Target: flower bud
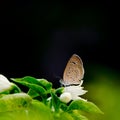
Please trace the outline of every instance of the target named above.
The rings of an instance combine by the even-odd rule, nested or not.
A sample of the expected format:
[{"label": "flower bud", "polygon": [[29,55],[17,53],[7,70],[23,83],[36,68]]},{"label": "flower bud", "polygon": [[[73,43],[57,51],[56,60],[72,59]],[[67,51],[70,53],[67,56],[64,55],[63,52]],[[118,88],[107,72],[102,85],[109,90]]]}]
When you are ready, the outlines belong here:
[{"label": "flower bud", "polygon": [[70,93],[69,92],[65,92],[60,95],[60,100],[65,103],[67,103],[71,101],[72,99],[72,97]]}]

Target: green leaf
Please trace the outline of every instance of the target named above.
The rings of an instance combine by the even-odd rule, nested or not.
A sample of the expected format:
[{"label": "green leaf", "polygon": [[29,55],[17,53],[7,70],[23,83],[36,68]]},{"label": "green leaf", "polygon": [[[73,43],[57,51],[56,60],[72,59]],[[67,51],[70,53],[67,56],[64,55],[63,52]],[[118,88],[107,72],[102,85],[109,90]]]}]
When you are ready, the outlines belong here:
[{"label": "green leaf", "polygon": [[43,87],[36,84],[29,83],[22,81],[15,81],[17,82],[28,87],[29,88],[35,91],[40,95],[45,95],[46,93],[46,91]]},{"label": "green leaf", "polygon": [[45,87],[46,90],[48,90],[52,89],[52,83],[47,81],[46,79],[36,79],[38,80],[40,85],[44,87]]},{"label": "green leaf", "polygon": [[0,112],[0,120],[53,120],[53,114],[52,114],[50,109],[41,102],[40,102],[36,100],[32,100],[32,101],[28,107],[23,109],[17,110],[6,112]]},{"label": "green leaf", "polygon": [[22,78],[12,78],[10,79],[16,82],[19,82],[20,80],[20,83],[25,82],[33,84],[39,85],[43,87],[47,90],[50,90],[52,87],[52,83],[51,83],[44,79],[37,79],[33,77],[29,76],[26,76]]},{"label": "green leaf", "polygon": [[11,90],[11,93],[20,93],[21,91],[21,90],[16,84],[12,83],[13,85],[13,90]]},{"label": "green leaf", "polygon": [[79,114],[76,115],[72,114],[71,115],[74,119],[75,120],[88,120],[88,118],[86,118],[86,117]]},{"label": "green leaf", "polygon": [[22,78],[12,78],[10,79],[16,82],[18,81],[31,83],[34,84],[39,84],[38,80],[35,78],[30,76],[26,76]]},{"label": "green leaf", "polygon": [[74,100],[76,101],[72,101],[68,108],[68,111],[77,110],[79,110],[91,113],[98,113],[103,114],[103,113],[94,103],[82,100]]},{"label": "green leaf", "polygon": [[56,114],[55,112],[54,114],[54,120],[75,120],[69,113],[65,112],[63,112]]},{"label": "green leaf", "polygon": [[[51,114],[51,109],[41,102],[37,100],[33,100],[30,106],[29,107],[30,111],[29,109],[29,114],[27,115],[32,116],[30,117],[34,119],[32,120],[53,120],[52,113]],[[34,114],[34,118],[33,116]]]},{"label": "green leaf", "polygon": [[72,111],[74,112],[70,112],[71,116],[75,119],[73,120],[88,120],[88,118],[82,115],[77,111]]},{"label": "green leaf", "polygon": [[68,107],[65,103],[61,103],[60,107],[63,111],[67,111]]},{"label": "green leaf", "polygon": [[60,88],[55,89],[55,94],[62,94],[64,90],[64,87],[60,87]]},{"label": "green leaf", "polygon": [[40,96],[39,95],[36,91],[30,88],[27,94],[31,96],[33,98]]},{"label": "green leaf", "polygon": [[51,92],[51,97],[52,97],[51,101],[52,99],[52,104],[56,112],[60,111],[59,110],[61,101],[59,99],[55,93]]},{"label": "green leaf", "polygon": [[24,93],[16,93],[14,94],[4,95],[4,96],[0,98],[0,112],[12,111],[17,110],[28,107],[30,103],[32,100],[32,98],[28,95]]}]

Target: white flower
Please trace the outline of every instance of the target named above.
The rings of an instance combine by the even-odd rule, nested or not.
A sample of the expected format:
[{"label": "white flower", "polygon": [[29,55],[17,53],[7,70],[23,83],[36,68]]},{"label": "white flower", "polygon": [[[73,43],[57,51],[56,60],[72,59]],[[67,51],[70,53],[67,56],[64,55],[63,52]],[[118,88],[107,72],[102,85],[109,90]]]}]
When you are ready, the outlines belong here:
[{"label": "white flower", "polygon": [[[80,97],[82,95],[85,94],[87,91],[86,90],[83,90],[84,87],[81,87],[82,84],[83,82],[83,80],[81,80],[81,84],[76,86],[67,86],[64,88],[64,92],[60,95],[60,99],[62,102],[68,103],[70,100],[77,100],[78,99],[86,100]],[[69,97],[69,100],[68,100]],[[65,96],[63,97],[63,96]],[[65,98],[63,99],[63,98]],[[68,93],[69,93],[69,94]],[[71,97],[70,97],[71,96]]]},{"label": "white flower", "polygon": [[68,92],[64,92],[64,93],[60,95],[60,100],[65,103],[67,103],[71,101],[72,97],[70,93]]},{"label": "white flower", "polygon": [[6,91],[7,90],[11,88],[12,84],[13,83],[10,83],[8,79],[4,76],[0,74],[0,92]]}]

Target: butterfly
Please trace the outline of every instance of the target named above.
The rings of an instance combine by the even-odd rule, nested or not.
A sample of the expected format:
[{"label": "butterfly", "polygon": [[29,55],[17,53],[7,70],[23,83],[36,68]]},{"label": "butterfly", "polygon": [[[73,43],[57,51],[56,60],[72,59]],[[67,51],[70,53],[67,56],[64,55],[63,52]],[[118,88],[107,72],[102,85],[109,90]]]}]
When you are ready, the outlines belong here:
[{"label": "butterfly", "polygon": [[64,86],[76,86],[81,84],[83,83],[81,83],[84,76],[84,69],[82,60],[77,54],[73,54],[69,60],[65,68],[63,75],[63,80],[60,80],[60,83]]}]

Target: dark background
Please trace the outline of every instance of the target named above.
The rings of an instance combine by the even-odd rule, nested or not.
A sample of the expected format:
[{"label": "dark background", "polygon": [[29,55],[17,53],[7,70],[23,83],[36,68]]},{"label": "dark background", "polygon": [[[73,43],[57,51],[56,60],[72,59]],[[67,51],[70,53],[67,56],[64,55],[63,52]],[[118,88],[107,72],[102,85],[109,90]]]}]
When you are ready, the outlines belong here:
[{"label": "dark background", "polygon": [[119,61],[120,61],[119,54],[119,35],[117,31],[118,23],[118,12],[117,8],[112,1],[82,2],[73,1],[71,2],[44,2],[28,0],[27,1],[21,0],[14,2],[8,1],[2,1],[0,5],[1,16],[0,29],[1,29],[0,36],[0,73],[3,74],[9,78],[12,77],[22,77],[28,75],[36,77],[43,78],[42,77],[55,82],[54,79],[62,77],[63,72],[66,64],[68,60],[71,56],[74,53],[78,54],[83,60],[84,66],[87,71],[87,66],[91,64],[97,64],[105,66],[109,68],[118,72],[120,68]]}]

